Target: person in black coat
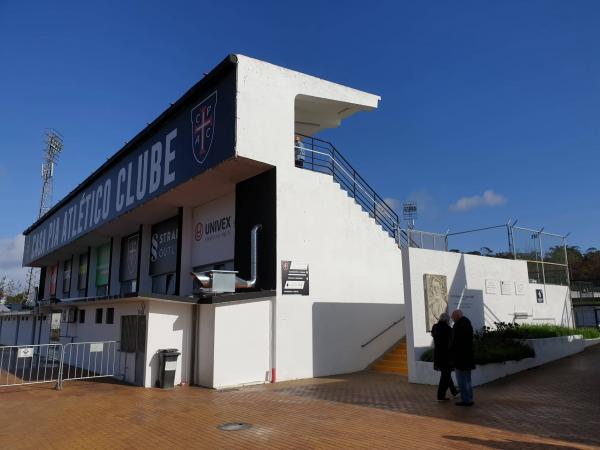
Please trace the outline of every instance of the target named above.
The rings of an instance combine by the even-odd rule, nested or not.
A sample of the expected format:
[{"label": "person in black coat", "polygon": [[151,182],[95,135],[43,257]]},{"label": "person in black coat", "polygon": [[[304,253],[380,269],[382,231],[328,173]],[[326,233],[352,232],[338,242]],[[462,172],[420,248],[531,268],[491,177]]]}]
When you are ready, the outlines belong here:
[{"label": "person in black coat", "polygon": [[462,401],[455,404],[458,406],[471,406],[474,404],[473,399],[473,392],[471,382],[471,371],[475,368],[473,346],[473,329],[470,320],[464,316],[461,310],[455,310],[452,314],[452,318],[454,322],[451,341],[451,356],[454,363],[456,377],[459,387]]},{"label": "person in black coat", "polygon": [[431,333],[434,340],[434,369],[441,372],[438,386],[437,395],[438,401],[447,401],[446,393],[448,388],[454,398],[458,393],[451,376],[453,368],[450,356],[450,343],[452,330],[449,324],[450,318],[448,314],[443,313],[436,324],[432,328]]}]

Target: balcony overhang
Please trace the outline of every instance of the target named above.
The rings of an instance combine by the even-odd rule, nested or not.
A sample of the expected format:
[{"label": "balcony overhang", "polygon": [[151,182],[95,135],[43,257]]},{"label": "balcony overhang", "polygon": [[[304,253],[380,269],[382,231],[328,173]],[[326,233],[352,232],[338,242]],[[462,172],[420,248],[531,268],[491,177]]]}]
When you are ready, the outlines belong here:
[{"label": "balcony overhang", "polygon": [[297,95],[295,102],[295,132],[310,136],[324,129],[331,128],[335,128],[341,125],[342,120],[358,112],[365,111],[370,111],[376,109],[379,97],[370,94],[366,94],[369,101],[362,103],[354,103],[326,98],[315,97],[307,95]]}]

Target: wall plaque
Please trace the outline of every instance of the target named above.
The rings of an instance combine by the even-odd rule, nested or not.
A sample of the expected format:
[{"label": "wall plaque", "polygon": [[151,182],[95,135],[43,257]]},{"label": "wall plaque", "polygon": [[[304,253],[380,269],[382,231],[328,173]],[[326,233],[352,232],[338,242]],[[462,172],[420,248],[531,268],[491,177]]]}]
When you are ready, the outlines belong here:
[{"label": "wall plaque", "polygon": [[500,282],[501,286],[501,294],[504,295],[514,295],[515,290],[515,286],[514,282],[508,281],[502,281]]},{"label": "wall plaque", "polygon": [[438,320],[442,313],[447,312],[448,304],[447,277],[443,275],[424,274],[424,288],[425,296],[426,318],[426,331],[430,331],[432,327]]},{"label": "wall plaque", "polygon": [[485,290],[486,294],[492,294],[496,295],[499,294],[499,284],[498,280],[485,279]]}]

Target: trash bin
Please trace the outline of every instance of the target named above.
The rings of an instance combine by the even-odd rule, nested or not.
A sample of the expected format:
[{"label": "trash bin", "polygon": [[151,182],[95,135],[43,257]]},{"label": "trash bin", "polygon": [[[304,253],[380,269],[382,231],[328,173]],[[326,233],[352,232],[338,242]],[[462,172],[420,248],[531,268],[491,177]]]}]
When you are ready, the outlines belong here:
[{"label": "trash bin", "polygon": [[177,349],[163,349],[158,351],[160,360],[159,383],[159,387],[164,389],[167,388],[173,388],[177,364],[177,360],[180,353]]}]

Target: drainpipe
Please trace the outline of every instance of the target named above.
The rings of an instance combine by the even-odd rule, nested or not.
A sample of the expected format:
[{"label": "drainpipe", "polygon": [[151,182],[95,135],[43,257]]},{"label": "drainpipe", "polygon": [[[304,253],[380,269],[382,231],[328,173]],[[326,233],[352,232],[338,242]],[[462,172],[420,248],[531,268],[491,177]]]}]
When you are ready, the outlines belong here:
[{"label": "drainpipe", "polygon": [[192,305],[192,327],[191,348],[191,359],[190,357],[191,365],[189,385],[194,385],[196,380],[196,360],[198,332],[198,312],[199,310],[197,302]]},{"label": "drainpipe", "polygon": [[271,337],[270,335],[271,343],[271,352],[270,356],[271,374],[271,383],[276,383],[276,304],[277,296],[275,295],[272,300],[271,305]]}]

